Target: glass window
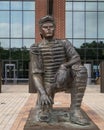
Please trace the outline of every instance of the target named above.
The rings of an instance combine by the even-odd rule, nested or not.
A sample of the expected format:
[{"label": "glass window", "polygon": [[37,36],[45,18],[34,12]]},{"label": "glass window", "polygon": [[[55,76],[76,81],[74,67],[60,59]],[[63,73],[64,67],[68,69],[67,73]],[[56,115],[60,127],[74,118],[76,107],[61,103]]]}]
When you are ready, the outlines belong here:
[{"label": "glass window", "polygon": [[22,46],[22,39],[11,39],[11,48],[21,48]]},{"label": "glass window", "polygon": [[19,11],[15,11],[11,12],[11,37],[22,37],[22,12],[21,11],[17,12]]},{"label": "glass window", "polygon": [[0,11],[0,37],[8,37],[9,35],[9,12],[5,11]]},{"label": "glass window", "polygon": [[35,2],[23,2],[23,10],[35,10]]},{"label": "glass window", "polygon": [[98,41],[95,39],[86,39],[86,44],[87,48],[97,48]]},{"label": "glass window", "polygon": [[73,34],[74,34],[74,38],[79,38],[84,37],[84,12],[74,12],[74,17],[73,24],[74,22],[73,26],[74,30],[73,28],[74,31]]},{"label": "glass window", "polygon": [[86,11],[97,11],[97,2],[86,2]]},{"label": "glass window", "polygon": [[35,40],[33,39],[24,39],[24,40],[23,44],[24,42],[23,46],[27,48],[28,49],[29,49],[31,45],[35,43]]},{"label": "glass window", "polygon": [[73,46],[77,48],[80,48],[81,46],[84,42],[84,40],[80,39],[74,39],[73,42]]},{"label": "glass window", "polygon": [[98,51],[98,59],[102,59],[100,60],[104,59],[104,42],[103,44],[103,48],[100,48],[96,51]]},{"label": "glass window", "polygon": [[98,47],[103,49],[104,51],[104,39],[99,39],[98,42]]},{"label": "glass window", "polygon": [[10,44],[9,46],[9,39],[0,39],[0,47],[5,48],[9,48]]},{"label": "glass window", "polygon": [[84,2],[74,2],[73,6],[74,8],[74,12],[75,10],[79,11],[84,10]]},{"label": "glass window", "polygon": [[9,10],[9,2],[4,1],[6,2],[1,1],[0,4],[0,10]]},{"label": "glass window", "polygon": [[70,12],[66,12],[66,37],[68,38],[72,38],[72,13]]},{"label": "glass window", "polygon": [[86,38],[97,38],[97,12],[86,12]]},{"label": "glass window", "polygon": [[23,30],[24,28],[23,32],[24,30],[24,37],[31,37],[29,38],[34,37],[35,37],[35,30],[34,32],[35,28],[35,13],[33,12],[24,12],[24,25],[23,23],[24,27]]},{"label": "glass window", "polygon": [[11,10],[22,10],[22,2],[18,1],[20,2],[15,1],[11,1]]},{"label": "glass window", "polygon": [[98,15],[98,38],[104,38],[104,12],[99,12]]},{"label": "glass window", "polygon": [[86,49],[86,58],[87,60],[91,59],[95,60],[93,59],[97,59],[97,55],[98,55],[97,49],[89,48],[91,49]]},{"label": "glass window", "polygon": [[98,5],[98,11],[104,11],[104,2],[99,2]]},{"label": "glass window", "polygon": [[28,81],[28,70],[29,56],[29,51],[30,45],[34,43],[35,35],[35,1],[19,0],[9,0],[7,1],[0,1],[0,60],[2,60],[3,66],[3,79],[5,79],[5,67],[4,60],[5,60],[7,64],[15,62],[17,66],[16,67],[16,78],[20,81],[24,82],[23,79],[22,80],[18,78],[26,78],[27,80],[25,81]]},{"label": "glass window", "polygon": [[72,2],[68,3],[70,2],[66,2],[66,10],[72,10]]}]

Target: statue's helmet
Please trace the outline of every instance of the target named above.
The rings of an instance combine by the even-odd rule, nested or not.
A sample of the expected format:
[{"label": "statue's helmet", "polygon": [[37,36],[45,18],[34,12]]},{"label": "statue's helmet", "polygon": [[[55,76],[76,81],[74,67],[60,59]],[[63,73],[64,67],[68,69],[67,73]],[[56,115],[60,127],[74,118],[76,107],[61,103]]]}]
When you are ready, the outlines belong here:
[{"label": "statue's helmet", "polygon": [[49,15],[47,15],[43,17],[39,20],[39,26],[41,27],[44,23],[49,22],[53,23],[55,27],[55,22],[53,17]]}]

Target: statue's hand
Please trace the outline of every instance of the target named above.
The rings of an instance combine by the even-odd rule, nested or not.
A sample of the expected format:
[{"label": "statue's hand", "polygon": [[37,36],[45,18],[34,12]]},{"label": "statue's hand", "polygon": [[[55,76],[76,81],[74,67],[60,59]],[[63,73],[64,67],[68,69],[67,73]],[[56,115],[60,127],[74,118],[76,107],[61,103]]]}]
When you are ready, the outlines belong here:
[{"label": "statue's hand", "polygon": [[45,94],[42,94],[40,97],[41,102],[40,100],[40,102],[42,106],[47,105],[45,106],[49,106],[53,104],[53,102],[52,98]]}]

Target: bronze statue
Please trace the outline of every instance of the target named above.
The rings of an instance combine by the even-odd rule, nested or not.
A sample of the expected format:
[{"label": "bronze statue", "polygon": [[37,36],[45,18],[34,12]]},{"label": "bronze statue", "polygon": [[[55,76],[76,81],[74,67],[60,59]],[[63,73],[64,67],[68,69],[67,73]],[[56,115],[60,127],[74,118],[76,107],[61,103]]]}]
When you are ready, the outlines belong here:
[{"label": "bronze statue", "polygon": [[81,110],[81,104],[84,93],[86,88],[87,74],[86,68],[81,64],[81,60],[79,55],[76,51],[72,45],[67,39],[63,40],[58,39],[54,38],[54,35],[56,26],[54,20],[52,16],[45,16],[40,19],[39,24],[40,30],[40,34],[42,38],[42,40],[40,43],[34,44],[31,46],[30,51],[32,71],[32,76],[34,84],[38,94],[38,97],[36,107],[36,117],[37,121],[43,122],[47,122],[50,120],[51,116],[52,106],[54,102],[54,96],[56,92],[65,91],[69,92],[70,90],[71,96],[71,105],[69,111],[70,118],[71,122],[81,125],[88,125],[89,123],[88,119],[84,116]]}]

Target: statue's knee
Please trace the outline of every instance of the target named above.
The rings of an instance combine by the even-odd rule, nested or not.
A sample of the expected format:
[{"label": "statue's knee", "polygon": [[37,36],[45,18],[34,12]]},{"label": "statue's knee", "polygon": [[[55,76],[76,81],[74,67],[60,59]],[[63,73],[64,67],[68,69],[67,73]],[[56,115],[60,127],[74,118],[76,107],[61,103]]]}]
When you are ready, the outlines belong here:
[{"label": "statue's knee", "polygon": [[81,65],[74,65],[73,64],[72,69],[75,75],[76,74],[78,77],[87,78],[87,70],[85,66]]}]

